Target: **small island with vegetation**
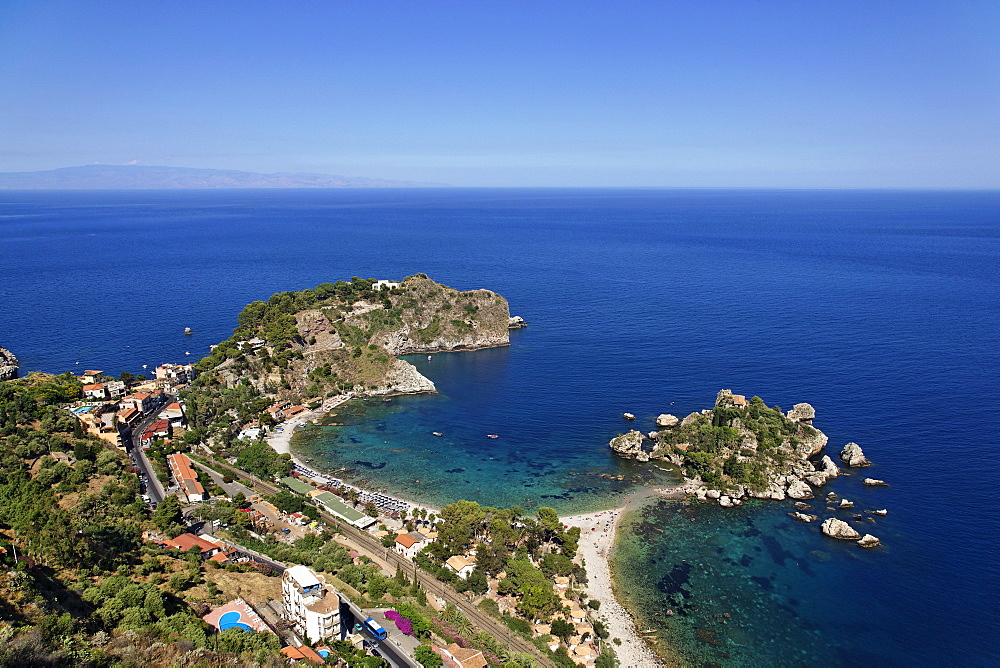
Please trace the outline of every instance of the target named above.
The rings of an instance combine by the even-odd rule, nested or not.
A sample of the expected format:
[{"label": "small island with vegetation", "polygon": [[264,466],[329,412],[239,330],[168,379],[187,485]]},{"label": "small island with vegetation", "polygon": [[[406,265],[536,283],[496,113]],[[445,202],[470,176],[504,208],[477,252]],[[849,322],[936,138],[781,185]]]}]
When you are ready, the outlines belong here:
[{"label": "small island with vegetation", "polygon": [[829,456],[823,456],[816,464],[812,460],[821,453],[829,438],[812,425],[816,412],[810,404],[798,403],[786,415],[779,406],[768,407],[761,397],[754,396],[749,400],[728,390],[720,390],[714,408],[692,413],[681,419],[667,413],[657,417],[658,430],[647,434],[634,430],[611,440],[610,446],[617,455],[642,461],[661,460],[675,464],[683,473],[687,489],[702,499],[717,499],[722,506],[740,505],[742,498],[805,499],[814,497],[811,486],[820,486],[840,472]]}]

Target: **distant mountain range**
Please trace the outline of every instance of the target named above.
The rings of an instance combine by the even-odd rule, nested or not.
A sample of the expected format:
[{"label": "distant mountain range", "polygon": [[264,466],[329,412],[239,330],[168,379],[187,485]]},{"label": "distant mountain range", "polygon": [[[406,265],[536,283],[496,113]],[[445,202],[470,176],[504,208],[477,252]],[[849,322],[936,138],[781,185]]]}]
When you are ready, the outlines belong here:
[{"label": "distant mountain range", "polygon": [[374,188],[443,186],[447,184],[425,183],[306,173],[278,173],[266,174],[232,170],[202,169],[162,166],[115,165],[88,165],[33,172],[0,172],[0,189],[172,189],[275,188],[342,188],[351,187]]}]

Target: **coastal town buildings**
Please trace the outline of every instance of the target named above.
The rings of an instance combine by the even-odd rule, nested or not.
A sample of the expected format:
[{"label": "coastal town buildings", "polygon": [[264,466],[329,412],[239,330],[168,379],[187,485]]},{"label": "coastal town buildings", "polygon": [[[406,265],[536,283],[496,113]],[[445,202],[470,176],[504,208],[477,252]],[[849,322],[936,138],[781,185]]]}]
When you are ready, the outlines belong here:
[{"label": "coastal town buildings", "polygon": [[439,653],[445,666],[449,668],[484,668],[488,665],[481,651],[473,648],[464,648],[456,643],[452,643],[446,647],[440,649]]},{"label": "coastal town buildings", "polygon": [[475,557],[456,555],[448,559],[445,563],[446,567],[463,579],[467,579],[473,571],[475,567]]},{"label": "coastal town buildings", "polygon": [[187,502],[200,502],[205,500],[205,492],[203,487],[197,479],[197,475],[192,468],[190,460],[185,454],[176,453],[167,456],[167,460],[171,472]]},{"label": "coastal town buildings", "polygon": [[418,532],[399,533],[395,540],[395,551],[409,559],[413,559],[416,555],[426,544],[426,537]]},{"label": "coastal town buildings", "polygon": [[193,365],[189,364],[178,364],[166,363],[156,367],[154,374],[157,380],[166,381],[173,381],[169,384],[174,384],[189,383],[195,379],[196,371]]},{"label": "coastal town buildings", "polygon": [[108,398],[108,393],[104,385],[100,383],[93,383],[82,386],[82,392],[85,399],[95,400],[100,401]]},{"label": "coastal town buildings", "polygon": [[92,384],[97,383],[99,379],[104,372],[100,370],[86,370],[81,374],[80,379],[83,384]]},{"label": "coastal town buildings", "polygon": [[291,624],[296,633],[314,642],[328,638],[336,639],[340,633],[340,601],[339,592],[307,566],[297,565],[289,568],[282,574],[282,593],[285,619]]}]

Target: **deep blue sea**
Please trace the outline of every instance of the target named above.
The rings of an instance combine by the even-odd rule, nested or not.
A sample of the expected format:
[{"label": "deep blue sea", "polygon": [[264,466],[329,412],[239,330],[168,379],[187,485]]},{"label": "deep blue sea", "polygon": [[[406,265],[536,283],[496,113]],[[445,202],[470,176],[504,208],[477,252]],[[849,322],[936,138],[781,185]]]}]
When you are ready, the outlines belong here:
[{"label": "deep blue sea", "polygon": [[[237,313],[248,301],[353,276],[397,279],[420,271],[457,289],[492,288],[531,326],[512,333],[511,347],[412,360],[440,387],[440,395],[348,404],[334,418],[344,426],[311,427],[294,444],[300,453],[335,471],[436,505],[465,497],[493,505],[552,506],[566,512],[608,506],[634,485],[669,482],[670,473],[608,456],[607,440],[630,426],[619,416],[629,410],[644,431],[661,411],[681,415],[710,406],[719,388],[762,397],[772,406],[811,402],[833,455],[853,439],[876,465],[825,487],[856,502],[856,510],[888,508],[869,529],[885,546],[869,551],[822,537],[817,526],[793,521],[787,503],[756,503],[732,510],[659,501],[631,516],[615,554],[618,583],[636,614],[683,658],[696,665],[997,665],[1000,591],[996,486],[998,423],[994,406],[1000,381],[1000,192],[755,191],[737,190],[420,190],[80,192],[0,192],[0,344],[19,356],[23,370],[137,372],[164,362],[195,360],[232,331]],[[890,488],[864,488],[859,481],[867,475],[887,480]],[[817,501],[812,513],[835,515]]]}]

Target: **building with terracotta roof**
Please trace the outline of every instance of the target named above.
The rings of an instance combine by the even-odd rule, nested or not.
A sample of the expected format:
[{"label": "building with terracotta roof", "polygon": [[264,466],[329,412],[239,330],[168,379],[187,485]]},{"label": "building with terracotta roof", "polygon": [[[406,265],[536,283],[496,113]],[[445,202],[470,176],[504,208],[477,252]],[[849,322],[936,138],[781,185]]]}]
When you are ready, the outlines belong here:
[{"label": "building with terracotta roof", "polygon": [[445,562],[446,566],[460,577],[464,579],[468,578],[474,569],[475,567],[475,563],[465,556],[459,555],[454,555]]},{"label": "building with terracotta roof", "polygon": [[162,547],[176,549],[185,552],[196,546],[199,550],[203,559],[207,559],[214,556],[223,550],[225,544],[218,544],[207,540],[203,537],[188,533],[183,533],[174,538],[157,542]]},{"label": "building with terracotta roof", "polygon": [[397,535],[395,542],[395,548],[396,552],[412,560],[420,550],[422,546],[422,541],[409,533],[402,533]]},{"label": "building with terracotta roof", "polygon": [[87,384],[91,384],[96,383],[98,379],[104,372],[100,370],[85,370],[81,375],[80,379],[82,383]]},{"label": "building with terracotta roof", "polygon": [[154,374],[157,380],[172,381],[176,383],[188,383],[194,380],[195,376],[195,370],[193,365],[187,364],[178,364],[166,363],[156,367]]},{"label": "building with terracotta roof", "polygon": [[337,639],[340,633],[340,601],[339,592],[333,587],[325,583],[324,579],[306,566],[297,565],[285,570],[282,576],[282,591],[284,610],[284,616],[291,624],[296,633],[312,642],[317,642],[327,638]]},{"label": "building with terracotta roof", "polygon": [[197,479],[197,475],[192,468],[190,460],[187,456],[176,452],[175,454],[168,455],[167,460],[172,474],[177,483],[188,502],[200,502],[205,500],[205,493],[204,489]]},{"label": "building with terracotta roof", "polygon": [[304,661],[308,661],[317,664],[325,664],[324,659],[316,652],[306,645],[302,645],[298,647],[286,646],[279,651],[287,658],[293,662]]},{"label": "building with terracotta roof", "polygon": [[481,651],[476,649],[460,647],[457,643],[453,643],[444,648],[441,648],[440,653],[444,664],[450,668],[485,668],[487,663]]},{"label": "building with terracotta roof", "polygon": [[100,401],[108,398],[108,393],[105,387],[102,383],[95,383],[91,384],[85,385],[82,388],[82,392],[85,398]]}]

